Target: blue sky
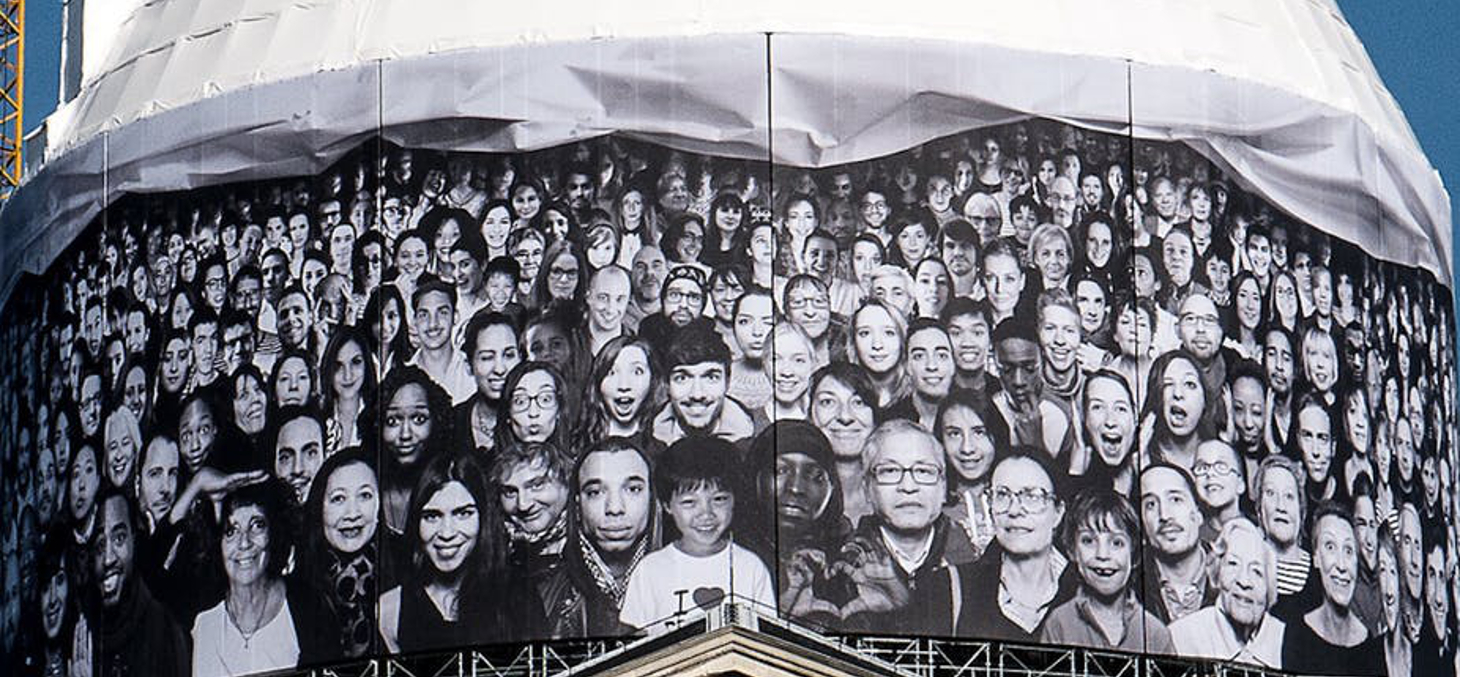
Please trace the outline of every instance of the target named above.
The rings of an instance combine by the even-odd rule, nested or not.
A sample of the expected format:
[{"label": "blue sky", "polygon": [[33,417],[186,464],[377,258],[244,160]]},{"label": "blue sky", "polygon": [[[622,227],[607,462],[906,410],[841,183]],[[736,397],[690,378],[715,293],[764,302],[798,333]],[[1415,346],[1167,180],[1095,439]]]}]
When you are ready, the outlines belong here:
[{"label": "blue sky", "polygon": [[[1453,0],[1339,0],[1339,4],[1365,46],[1383,79],[1400,104],[1433,165],[1440,171],[1453,195],[1460,178],[1460,115],[1455,114],[1460,97],[1460,50],[1454,45],[1460,33],[1460,15]],[[28,20],[25,129],[34,128],[54,107],[57,99],[61,0],[34,0],[27,5]],[[1452,222],[1460,225],[1460,209],[1452,208]]]}]

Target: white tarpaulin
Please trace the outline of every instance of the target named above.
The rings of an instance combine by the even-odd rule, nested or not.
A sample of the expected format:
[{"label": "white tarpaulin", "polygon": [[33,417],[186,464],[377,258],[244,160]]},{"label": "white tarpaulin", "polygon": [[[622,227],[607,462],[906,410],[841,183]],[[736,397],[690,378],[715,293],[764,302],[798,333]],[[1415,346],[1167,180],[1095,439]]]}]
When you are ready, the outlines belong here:
[{"label": "white tarpaulin", "polygon": [[[506,4],[471,0],[152,0],[104,37],[111,49],[100,64],[88,61],[82,93],[48,119],[46,161],[0,213],[0,269],[6,294],[21,270],[40,272],[103,207],[122,193],[176,190],[239,180],[314,173],[376,130],[406,145],[520,151],[613,131],[695,151],[822,167],[884,155],[950,133],[1036,114],[1146,138],[1185,140],[1286,212],[1388,260],[1425,267],[1448,281],[1452,248],[1448,197],[1391,96],[1331,0],[1226,0],[1216,4],[1166,0],[1025,0],[1021,2],[797,2],[746,0],[726,3],[605,0]],[[422,122],[456,120],[451,139]]]}]

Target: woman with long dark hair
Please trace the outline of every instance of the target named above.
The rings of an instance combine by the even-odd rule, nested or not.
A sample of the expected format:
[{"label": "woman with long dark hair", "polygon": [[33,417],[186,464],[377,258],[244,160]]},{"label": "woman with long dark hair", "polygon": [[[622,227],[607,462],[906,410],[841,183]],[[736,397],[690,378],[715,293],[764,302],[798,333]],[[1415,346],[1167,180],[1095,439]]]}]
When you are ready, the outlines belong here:
[{"label": "woman with long dark hair", "polygon": [[743,245],[742,227],[749,222],[748,210],[743,200],[733,192],[721,192],[711,203],[708,221],[705,225],[703,252],[700,258],[707,265],[716,269],[734,260],[737,252]]},{"label": "woman with long dark hair", "polygon": [[1194,466],[1196,449],[1202,440],[1214,438],[1215,425],[1211,422],[1216,403],[1209,402],[1202,384],[1199,361],[1185,349],[1176,349],[1156,359],[1149,373],[1148,396],[1141,418],[1142,430],[1151,429],[1150,439],[1141,441],[1146,455],[1152,462],[1168,462],[1188,470]]},{"label": "woman with long dark hair", "polygon": [[317,639],[324,651],[322,661],[333,662],[367,656],[378,651],[375,605],[383,566],[377,536],[383,521],[382,499],[373,455],[357,447],[338,450],[321,464],[304,505],[302,538],[298,548],[296,580],[318,595],[321,603],[319,610],[326,615],[315,624],[323,635]]},{"label": "woman with long dark hair", "polygon": [[653,441],[651,421],[663,399],[663,380],[658,371],[653,350],[647,342],[630,337],[615,337],[602,347],[595,356],[591,369],[590,378],[577,439],[589,445],[614,437],[636,440],[646,452],[651,450]]},{"label": "woman with long dark hair", "polygon": [[400,584],[380,595],[378,631],[387,649],[396,654],[522,640],[543,636],[546,625],[541,603],[532,587],[523,584],[515,570],[505,565],[507,548],[497,496],[486,484],[485,473],[473,453],[463,451],[439,456],[427,463],[411,493],[407,522],[413,547]]},{"label": "woman with long dark hair", "polygon": [[580,248],[571,240],[563,239],[549,244],[544,253],[533,284],[532,293],[535,308],[546,309],[552,306],[562,306],[576,312],[584,308],[584,301],[589,278],[589,266]]},{"label": "woman with long dark hair", "polygon": [[383,285],[371,292],[362,317],[369,323],[368,343],[370,355],[374,357],[382,374],[389,372],[398,360],[402,362],[409,357],[412,351],[403,325],[408,322],[405,303],[398,288],[393,285]]},{"label": "woman with long dark hair", "polygon": [[325,446],[328,454],[344,447],[358,446],[366,435],[361,432],[362,424],[371,422],[376,386],[374,361],[370,356],[368,342],[362,329],[348,325],[339,327],[327,345],[321,362],[322,402],[325,415]]},{"label": "woman with long dark hair", "polygon": [[495,429],[496,449],[500,450],[511,444],[550,442],[561,449],[569,449],[567,442],[574,420],[575,400],[559,370],[547,362],[529,360],[518,364],[507,376],[503,389],[503,402]]},{"label": "woman with long dark hair", "polygon": [[405,365],[393,369],[381,383],[381,427],[382,499],[387,527],[396,535],[405,534],[410,493],[419,472],[429,460],[446,449],[453,432],[450,396],[423,371],[415,366]]}]

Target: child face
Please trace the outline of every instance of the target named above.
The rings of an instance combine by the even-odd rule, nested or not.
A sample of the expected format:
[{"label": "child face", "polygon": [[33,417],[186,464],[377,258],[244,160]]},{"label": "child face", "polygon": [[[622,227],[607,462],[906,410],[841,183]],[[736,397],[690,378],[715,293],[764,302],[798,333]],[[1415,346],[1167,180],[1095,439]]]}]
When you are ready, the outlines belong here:
[{"label": "child face", "polygon": [[1076,559],[1081,577],[1089,590],[1104,599],[1112,598],[1124,591],[1130,578],[1132,563],[1132,542],[1129,534],[1119,530],[1099,529],[1087,524],[1079,530],[1076,537]]},{"label": "child face", "polygon": [[685,553],[694,556],[709,556],[722,550],[728,541],[729,528],[733,517],[735,499],[733,493],[715,484],[706,484],[687,491],[677,491],[665,507],[681,534],[678,544]]}]

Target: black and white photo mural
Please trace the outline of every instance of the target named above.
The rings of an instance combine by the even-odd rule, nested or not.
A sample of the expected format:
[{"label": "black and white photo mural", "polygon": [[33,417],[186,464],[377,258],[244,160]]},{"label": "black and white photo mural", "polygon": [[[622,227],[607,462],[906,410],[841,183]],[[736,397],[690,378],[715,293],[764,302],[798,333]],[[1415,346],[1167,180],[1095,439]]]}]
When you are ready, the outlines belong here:
[{"label": "black and white photo mural", "polygon": [[239,675],[481,645],[660,633],[729,597],[828,634],[913,635],[1069,646],[1246,664],[1297,674],[1454,675],[1457,655],[1454,311],[1448,281],[1393,263],[1283,211],[1189,144],[1111,134],[1046,118],[1028,117],[942,136],[874,159],[813,169],[677,149],[618,133],[511,155],[402,146],[370,138],[319,174],[126,197],[109,206],[46,271],[12,292],[0,323],[0,628],[7,675]]}]

